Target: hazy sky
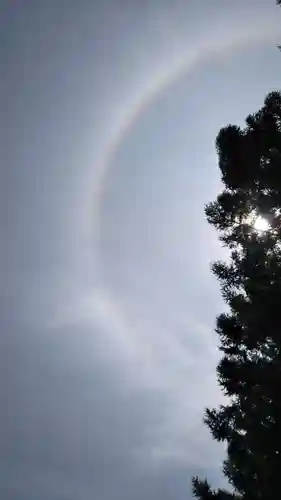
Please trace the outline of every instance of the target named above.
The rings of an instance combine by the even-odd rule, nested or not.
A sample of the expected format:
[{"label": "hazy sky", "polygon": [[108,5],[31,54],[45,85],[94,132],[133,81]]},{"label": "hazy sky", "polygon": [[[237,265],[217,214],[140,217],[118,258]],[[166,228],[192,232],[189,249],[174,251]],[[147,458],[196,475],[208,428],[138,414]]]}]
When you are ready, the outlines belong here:
[{"label": "hazy sky", "polygon": [[266,92],[280,87],[281,56],[275,46],[281,42],[281,12],[271,0],[49,0],[0,0],[1,120],[1,258],[0,497],[9,500],[190,500],[190,475],[205,474],[217,485],[221,484],[220,463],[224,450],[214,443],[202,423],[203,407],[222,401],[214,376],[218,355],[213,331],[215,318],[222,306],[217,284],[209,271],[210,261],[223,256],[214,233],[204,220],[203,205],[214,198],[220,186],[214,142],[220,127],[229,123],[242,123],[246,115],[261,106]]}]

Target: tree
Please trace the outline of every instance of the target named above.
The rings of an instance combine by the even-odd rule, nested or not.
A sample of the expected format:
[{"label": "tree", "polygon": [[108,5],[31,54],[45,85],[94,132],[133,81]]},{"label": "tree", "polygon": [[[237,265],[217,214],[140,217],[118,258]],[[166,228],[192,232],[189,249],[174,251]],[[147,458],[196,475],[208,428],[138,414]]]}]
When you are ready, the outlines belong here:
[{"label": "tree", "polygon": [[[229,308],[228,312],[220,315],[217,319],[216,331],[220,342],[219,347],[223,356],[217,367],[218,382],[227,398],[227,403],[216,409],[206,409],[204,420],[215,440],[227,443],[227,455],[223,465],[223,472],[229,482],[232,491],[212,490],[207,481],[193,478],[193,495],[200,500],[247,500],[276,500],[280,489],[281,453],[281,153],[281,92],[272,92],[266,97],[263,107],[257,112],[247,117],[245,128],[229,125],[219,132],[216,143],[220,169],[224,188],[215,201],[205,207],[206,219],[218,230],[220,240],[230,251],[229,262],[215,262],[212,268],[221,285],[222,295]],[[267,222],[260,231],[257,221],[261,219]]]}]

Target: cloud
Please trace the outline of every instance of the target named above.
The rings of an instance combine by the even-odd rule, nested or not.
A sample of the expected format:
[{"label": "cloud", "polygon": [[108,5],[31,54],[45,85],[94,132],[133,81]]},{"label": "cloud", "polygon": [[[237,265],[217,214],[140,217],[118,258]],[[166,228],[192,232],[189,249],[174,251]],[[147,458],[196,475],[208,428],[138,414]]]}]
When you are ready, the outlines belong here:
[{"label": "cloud", "polygon": [[[214,443],[201,421],[204,406],[221,401],[214,370],[218,355],[212,330],[214,318],[222,305],[209,272],[209,260],[217,257],[218,248],[203,222],[203,205],[217,189],[214,152],[208,149],[221,123],[244,116],[244,107],[256,105],[271,82],[280,80],[278,52],[275,61],[269,48],[265,58],[250,51],[216,67],[211,62],[166,92],[136,122],[112,159],[101,210],[101,248],[93,247],[95,174],[128,108],[157,75],[166,74],[166,65],[192,41],[200,14],[201,34],[210,33],[210,13],[222,27],[238,33],[241,22],[230,7],[220,0],[209,11],[206,3],[191,2],[185,16],[185,0],[176,1],[174,19],[158,2],[128,6],[128,2],[94,2],[71,0],[66,2],[32,0],[25,5],[9,1],[2,32],[5,115],[2,140],[4,147],[4,183],[0,184],[3,218],[1,233],[5,259],[1,259],[0,432],[0,497],[9,500],[123,500],[188,499],[191,474],[206,475],[217,484],[222,481],[219,465],[223,449]],[[278,22],[273,4],[268,11],[276,32]],[[244,22],[255,17],[251,0]],[[217,14],[224,5],[227,21]],[[263,3],[258,19],[265,22]],[[256,68],[255,84],[252,89],[252,68]],[[220,85],[228,74],[229,84]],[[198,150],[204,155],[204,170]],[[239,2],[245,14],[245,0]]]},{"label": "cloud", "polygon": [[185,488],[183,499],[188,493],[189,474],[204,467],[215,468],[212,453],[216,449],[209,438],[203,437],[197,413],[193,414],[191,410],[194,405],[194,394],[189,393],[192,380],[187,380],[185,394],[176,394],[162,383],[162,389],[150,387],[133,378],[133,370],[107,339],[108,332],[86,317],[78,324],[37,331],[21,323],[20,328],[6,311],[6,324],[10,334],[6,336],[5,350],[1,349],[1,365],[4,369],[5,380],[9,380],[9,390],[2,408],[1,420],[6,430],[1,440],[1,454],[3,458],[1,470],[2,496],[6,498],[52,499],[99,498],[142,498],[145,491],[147,498],[154,498],[155,492],[166,491],[166,499],[172,498],[173,488],[185,469],[185,480],[180,479],[176,488]]}]

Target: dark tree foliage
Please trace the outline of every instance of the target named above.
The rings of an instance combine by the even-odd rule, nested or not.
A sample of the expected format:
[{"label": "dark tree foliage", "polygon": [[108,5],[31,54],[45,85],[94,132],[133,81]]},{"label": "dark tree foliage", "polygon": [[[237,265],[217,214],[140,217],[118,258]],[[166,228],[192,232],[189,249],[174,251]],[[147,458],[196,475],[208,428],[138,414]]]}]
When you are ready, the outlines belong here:
[{"label": "dark tree foliage", "polygon": [[[281,152],[281,92],[271,92],[266,98],[263,107],[257,112],[247,117],[245,129],[230,125],[222,129],[217,136],[216,145],[224,188],[215,201],[205,207],[206,218],[218,231],[221,242],[230,250],[229,262],[216,262],[213,266],[213,271],[220,283],[223,297],[229,308],[228,312],[220,315],[217,319],[216,331],[219,338],[219,347],[223,356],[217,367],[218,382],[227,398],[225,404],[216,409],[206,409],[204,420],[215,440],[225,442],[227,446],[227,455],[223,465],[223,472],[230,484],[230,492],[212,489],[206,480],[193,479],[193,495],[200,500],[239,500],[277,500],[280,495],[281,451]],[[255,227],[254,221],[261,216],[269,221],[266,230],[260,231]]]}]

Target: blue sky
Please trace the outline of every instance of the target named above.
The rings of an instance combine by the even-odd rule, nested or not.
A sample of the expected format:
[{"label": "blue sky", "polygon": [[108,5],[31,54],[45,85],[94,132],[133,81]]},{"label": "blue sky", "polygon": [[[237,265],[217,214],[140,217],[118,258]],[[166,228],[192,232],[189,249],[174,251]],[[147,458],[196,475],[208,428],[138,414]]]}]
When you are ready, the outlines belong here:
[{"label": "blue sky", "polygon": [[215,317],[223,308],[218,287],[209,270],[210,262],[224,256],[214,232],[204,221],[204,204],[213,199],[221,186],[214,143],[220,127],[230,123],[242,123],[247,114],[260,108],[266,93],[280,87],[281,58],[276,46],[281,41],[280,10],[272,3],[259,0],[152,1],[27,0],[23,2],[2,1],[0,40],[1,84],[1,240],[1,390],[0,491],[3,498],[14,500],[98,500],[189,499],[191,474],[206,474],[217,486],[223,482],[219,468],[224,449],[214,443],[202,423],[203,407],[220,403],[223,397],[216,385],[217,340],[213,332]]}]

